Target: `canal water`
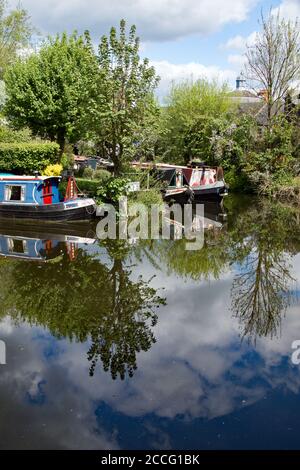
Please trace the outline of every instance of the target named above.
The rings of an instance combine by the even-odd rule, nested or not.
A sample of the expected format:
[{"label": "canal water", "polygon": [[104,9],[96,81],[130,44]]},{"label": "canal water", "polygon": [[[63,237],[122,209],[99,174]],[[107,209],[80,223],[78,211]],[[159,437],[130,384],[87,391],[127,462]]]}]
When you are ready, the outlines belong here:
[{"label": "canal water", "polygon": [[297,449],[300,445],[300,368],[295,341],[300,340],[299,282],[300,278],[300,209],[249,198],[227,198],[226,209],[216,208],[208,212],[204,248],[187,252],[185,240],[116,240],[96,241],[91,227],[22,227],[0,224],[0,338],[1,344],[0,371],[0,449]]}]

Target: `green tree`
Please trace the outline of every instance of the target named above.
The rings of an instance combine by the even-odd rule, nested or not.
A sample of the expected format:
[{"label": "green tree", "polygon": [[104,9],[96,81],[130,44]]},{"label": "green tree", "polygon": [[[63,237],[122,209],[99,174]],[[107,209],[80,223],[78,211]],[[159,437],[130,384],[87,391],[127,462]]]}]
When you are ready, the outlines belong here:
[{"label": "green tree", "polygon": [[7,2],[4,0],[0,0],[0,79],[2,79],[6,69],[11,63],[15,61],[21,50],[29,47],[31,37],[34,31],[29,17],[27,11],[20,7],[17,8],[7,13]]},{"label": "green tree", "polygon": [[9,69],[5,76],[7,94],[6,113],[16,127],[28,126],[34,134],[54,140],[60,145],[61,153],[63,153],[67,139],[72,143],[78,140],[85,133],[84,124],[86,115],[89,111],[91,102],[93,98],[94,87],[98,80],[99,69],[88,32],[83,37],[73,33],[69,38],[66,34],[49,39],[37,54],[31,56],[25,60],[20,60]]},{"label": "green tree", "polygon": [[174,84],[166,100],[166,105],[163,111],[161,123],[161,150],[165,159],[170,162],[175,163],[188,163],[193,157],[207,159],[210,152],[210,140],[213,135],[213,131],[224,126],[223,121],[227,119],[228,112],[232,109],[233,105],[228,94],[228,89],[225,84],[219,85],[216,81],[210,82],[206,80],[198,80],[194,82],[187,81],[180,84]]},{"label": "green tree", "polygon": [[91,124],[98,142],[107,149],[115,166],[115,174],[119,174],[129,160],[135,156],[140,141],[144,139],[146,126],[150,124],[151,118],[157,111],[157,106],[153,93],[158,83],[158,78],[153,67],[149,65],[148,59],[141,60],[139,56],[140,41],[136,34],[136,27],[132,26],[127,38],[125,21],[121,20],[119,37],[115,28],[111,29],[109,38],[103,35],[99,48],[99,65],[103,74],[98,95],[98,99],[94,111],[91,115]]}]

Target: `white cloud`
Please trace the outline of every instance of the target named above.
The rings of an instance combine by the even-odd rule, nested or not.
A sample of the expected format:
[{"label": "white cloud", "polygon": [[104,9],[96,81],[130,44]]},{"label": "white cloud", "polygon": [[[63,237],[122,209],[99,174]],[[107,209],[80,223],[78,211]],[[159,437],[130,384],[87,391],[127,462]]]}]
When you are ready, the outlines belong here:
[{"label": "white cloud", "polygon": [[289,20],[293,21],[297,18],[299,18],[300,20],[300,0],[283,0],[281,4],[277,7],[272,10],[275,15],[279,12],[281,16]]},{"label": "white cloud", "polygon": [[239,72],[243,67],[245,63],[246,59],[245,54],[247,46],[251,46],[255,43],[257,35],[257,31],[253,31],[252,33],[247,36],[243,36],[239,35],[229,38],[225,43],[221,44],[221,49],[228,50],[236,50],[240,52],[237,54],[229,54],[227,58],[228,63],[232,66]]},{"label": "white cloud", "polygon": [[[225,43],[221,44],[221,49],[236,50],[245,50],[246,46],[250,46],[254,44],[256,39],[257,34],[256,30],[247,36],[237,35],[228,39]],[[291,20],[295,20],[297,17],[300,18],[300,0],[283,0],[281,4],[277,7],[272,9],[272,13],[276,14],[279,12],[281,16],[287,19]]]},{"label": "white cloud", "polygon": [[[243,66],[246,60],[243,54],[246,50],[247,46],[251,46],[255,44],[258,32],[254,31],[247,36],[237,35],[230,38],[224,43],[220,45],[220,48],[224,50],[235,50],[240,51],[240,54],[230,54],[227,58],[228,63],[241,69]],[[283,0],[281,4],[277,7],[272,9],[272,12],[275,16],[279,12],[281,16],[285,18],[291,20],[295,20],[298,16],[300,19],[300,0]]]},{"label": "white cloud", "polygon": [[[258,32],[254,31],[247,36],[237,35],[228,39],[225,43],[221,44],[221,49],[233,50],[237,50],[244,51],[247,46],[251,46],[255,43]],[[275,16],[279,12],[281,16],[289,20],[295,20],[296,18],[300,18],[300,0],[283,0],[281,4],[277,7],[272,9],[272,12]]]},{"label": "white cloud", "polygon": [[227,49],[232,50],[232,49],[244,51],[245,50],[247,45],[250,46],[254,44],[257,36],[257,32],[255,31],[246,37],[239,35],[233,37],[228,39],[226,43],[222,44],[221,47],[223,49]]},{"label": "white cloud", "polygon": [[168,90],[172,82],[178,82],[189,79],[196,80],[200,78],[215,79],[219,80],[221,82],[234,80],[236,77],[236,71],[228,69],[222,69],[216,65],[206,66],[200,63],[194,62],[179,64],[174,64],[165,60],[163,61],[152,61],[151,63],[155,68],[157,73],[161,78],[159,90],[159,95],[164,95]]},{"label": "white cloud", "polygon": [[229,63],[235,66],[243,67],[244,63],[245,65],[246,58],[244,55],[240,54],[230,54],[227,59]]},{"label": "white cloud", "polygon": [[226,43],[222,44],[221,47],[223,49],[244,49],[245,45],[245,39],[243,36],[239,35],[238,35],[228,39]]},{"label": "white cloud", "polygon": [[[259,0],[226,0],[184,0],[112,0],[108,2],[104,0],[89,0],[88,4],[83,0],[45,0],[41,3],[34,0],[22,0],[22,4],[29,12],[35,25],[44,32],[51,33],[59,31],[76,29],[81,30],[88,29],[98,36],[108,31],[109,27],[118,23],[121,18],[127,19],[129,23],[137,24],[138,31],[143,40],[173,40],[193,34],[205,35],[218,30],[222,25],[234,22],[238,23],[244,21],[253,7],[257,4]],[[11,0],[10,4],[15,6],[15,2]]]}]

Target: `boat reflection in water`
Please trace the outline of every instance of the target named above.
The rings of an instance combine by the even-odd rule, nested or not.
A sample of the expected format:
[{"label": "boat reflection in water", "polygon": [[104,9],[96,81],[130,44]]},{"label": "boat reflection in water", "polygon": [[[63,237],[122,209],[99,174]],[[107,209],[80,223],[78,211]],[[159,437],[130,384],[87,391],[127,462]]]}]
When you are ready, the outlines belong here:
[{"label": "boat reflection in water", "polygon": [[[87,225],[78,224],[78,225],[64,223],[52,224],[30,224],[23,222],[14,223],[14,222],[5,223],[0,220],[0,256],[8,258],[45,262],[58,257],[66,250],[71,261],[75,260],[77,255],[77,250],[79,245],[92,245],[97,243],[97,223],[91,223]],[[175,221],[172,213],[170,217],[165,216],[162,223],[170,229],[170,240],[184,237],[186,232],[191,230],[195,233],[199,232],[204,229],[206,231],[220,232],[226,225],[226,220],[227,216],[225,210],[220,204],[211,202],[204,205],[204,217],[197,215],[194,210],[191,227],[184,226]]]},{"label": "boat reflection in water", "polygon": [[49,226],[21,224],[6,224],[0,223],[0,256],[10,258],[34,261],[45,262],[52,260],[58,257],[65,251],[68,253],[71,261],[76,259],[77,250],[79,245],[91,245],[96,242],[95,225],[89,225],[84,227],[65,224],[59,224],[56,226]]},{"label": "boat reflection in water", "polygon": [[171,239],[176,240],[192,233],[196,234],[204,231],[208,231],[216,233],[220,232],[226,228],[227,224],[227,214],[223,205],[217,202],[206,202],[203,208],[203,214],[201,215],[196,212],[195,205],[193,208],[193,214],[190,223],[184,219],[184,225],[180,222],[176,220],[172,211],[172,205],[171,207],[170,218],[169,214],[164,217],[163,222],[165,226],[170,226],[171,230]]}]

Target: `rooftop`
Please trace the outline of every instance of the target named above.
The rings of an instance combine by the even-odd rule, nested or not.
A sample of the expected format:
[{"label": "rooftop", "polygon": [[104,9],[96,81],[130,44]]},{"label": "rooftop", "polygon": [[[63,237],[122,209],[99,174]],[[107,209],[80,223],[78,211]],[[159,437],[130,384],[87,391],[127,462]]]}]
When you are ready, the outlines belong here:
[{"label": "rooftop", "polygon": [[10,174],[0,173],[0,181],[37,181],[35,182],[43,181],[54,178],[59,178],[61,177],[51,176],[28,176],[24,175],[24,176]]}]

